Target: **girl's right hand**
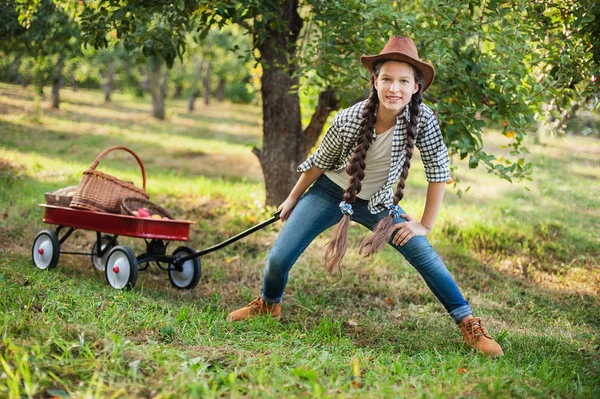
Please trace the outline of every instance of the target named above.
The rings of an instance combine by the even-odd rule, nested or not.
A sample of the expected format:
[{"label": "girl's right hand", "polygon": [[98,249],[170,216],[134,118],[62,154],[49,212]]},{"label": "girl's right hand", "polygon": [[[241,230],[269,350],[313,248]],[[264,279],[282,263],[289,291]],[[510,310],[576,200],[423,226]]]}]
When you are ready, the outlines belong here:
[{"label": "girl's right hand", "polygon": [[281,211],[280,218],[280,220],[284,221],[288,218],[295,206],[297,202],[297,200],[291,199],[288,197],[278,208],[279,211]]}]

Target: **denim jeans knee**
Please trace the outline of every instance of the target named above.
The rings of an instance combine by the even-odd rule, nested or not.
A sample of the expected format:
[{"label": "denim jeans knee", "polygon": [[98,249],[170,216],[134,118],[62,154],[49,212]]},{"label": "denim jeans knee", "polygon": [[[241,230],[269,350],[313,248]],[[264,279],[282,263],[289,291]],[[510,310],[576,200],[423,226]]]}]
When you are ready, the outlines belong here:
[{"label": "denim jeans knee", "polygon": [[473,313],[471,308],[459,289],[444,263],[425,236],[415,236],[408,241],[404,246],[397,246],[390,241],[391,245],[406,258],[409,263],[419,272],[432,292],[438,299],[449,313],[457,324],[463,317]]},{"label": "denim jeans knee", "polygon": [[321,232],[338,223],[341,217],[338,206],[340,200],[337,194],[332,192],[333,187],[326,187],[321,184],[314,184],[298,202],[296,206],[285,223],[274,245],[270,251],[264,269],[264,279],[262,293],[263,299],[269,303],[277,303],[281,302],[288,279],[289,271],[306,248]]}]

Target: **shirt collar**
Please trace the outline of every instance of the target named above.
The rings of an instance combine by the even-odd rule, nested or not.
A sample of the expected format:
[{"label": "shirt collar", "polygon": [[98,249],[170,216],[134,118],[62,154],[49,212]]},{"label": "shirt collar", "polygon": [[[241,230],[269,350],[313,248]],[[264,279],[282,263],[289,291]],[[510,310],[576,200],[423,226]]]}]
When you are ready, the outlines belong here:
[{"label": "shirt collar", "polygon": [[397,116],[397,120],[398,122],[400,118],[404,118],[408,121],[410,121],[410,115],[409,104],[407,104],[404,110],[401,114]]}]

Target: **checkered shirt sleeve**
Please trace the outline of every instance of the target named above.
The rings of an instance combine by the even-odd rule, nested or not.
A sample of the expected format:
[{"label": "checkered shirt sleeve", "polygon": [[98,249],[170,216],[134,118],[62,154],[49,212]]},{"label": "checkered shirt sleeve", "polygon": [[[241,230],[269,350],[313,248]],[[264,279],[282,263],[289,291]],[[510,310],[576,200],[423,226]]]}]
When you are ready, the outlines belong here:
[{"label": "checkered shirt sleeve", "polygon": [[333,170],[339,161],[341,151],[342,147],[341,142],[341,136],[336,121],[337,115],[333,122],[327,130],[323,138],[321,143],[313,155],[311,156],[298,167],[298,172],[303,172],[311,168],[313,165],[323,170]]},{"label": "checkered shirt sleeve", "polygon": [[338,170],[345,168],[348,163],[349,157],[353,153],[360,127],[365,102],[360,102],[337,113],[331,125],[327,130],[320,144],[314,154],[297,167],[297,171],[302,173],[311,168],[313,165],[325,171]]},{"label": "checkered shirt sleeve", "polygon": [[419,150],[425,170],[426,178],[428,182],[447,182],[450,178],[450,174],[448,150],[444,143],[443,138],[436,117],[432,110],[423,104],[421,104],[418,128],[418,135],[415,144]]}]

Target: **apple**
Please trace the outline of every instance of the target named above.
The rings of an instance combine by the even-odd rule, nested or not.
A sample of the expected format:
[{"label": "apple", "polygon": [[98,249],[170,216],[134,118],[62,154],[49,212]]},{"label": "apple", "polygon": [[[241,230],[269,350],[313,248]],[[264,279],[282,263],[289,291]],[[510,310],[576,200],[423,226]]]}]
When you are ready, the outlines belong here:
[{"label": "apple", "polygon": [[139,218],[140,217],[150,217],[151,215],[150,211],[146,208],[144,207],[142,207],[137,210]]}]

